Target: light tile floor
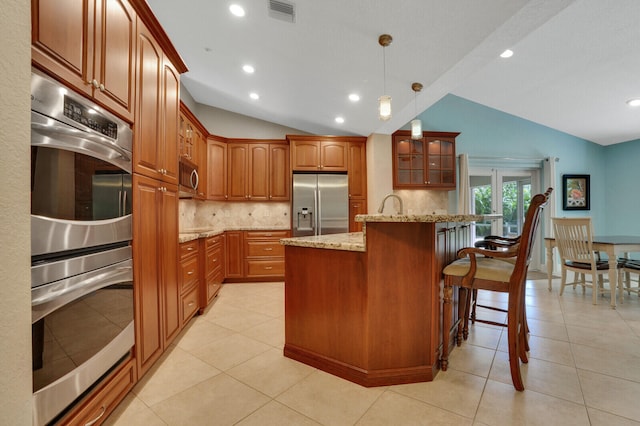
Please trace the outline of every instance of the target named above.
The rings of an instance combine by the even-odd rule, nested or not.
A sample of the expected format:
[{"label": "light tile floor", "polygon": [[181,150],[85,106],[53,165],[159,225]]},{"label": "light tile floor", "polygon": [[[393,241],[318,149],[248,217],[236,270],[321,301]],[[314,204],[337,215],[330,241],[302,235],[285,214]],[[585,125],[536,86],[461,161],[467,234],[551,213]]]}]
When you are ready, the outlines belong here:
[{"label": "light tile floor", "polygon": [[[548,292],[546,279],[527,281],[527,307],[530,329],[530,362],[523,367],[526,391],[515,392],[510,379],[505,332],[502,328],[475,324],[468,340],[451,353],[449,371],[439,373],[433,382],[373,388],[365,388],[284,357],[284,283],[225,284],[215,301],[202,316],[195,317],[170,348],[106,421],[107,425],[125,426],[138,425],[542,425],[640,425],[640,301],[636,295],[625,295],[623,304],[612,310],[606,295],[597,306],[592,305],[590,293],[567,288],[563,296],[558,295],[559,279],[554,279],[554,291]],[[495,304],[505,304],[505,299],[481,293],[480,297]]]}]

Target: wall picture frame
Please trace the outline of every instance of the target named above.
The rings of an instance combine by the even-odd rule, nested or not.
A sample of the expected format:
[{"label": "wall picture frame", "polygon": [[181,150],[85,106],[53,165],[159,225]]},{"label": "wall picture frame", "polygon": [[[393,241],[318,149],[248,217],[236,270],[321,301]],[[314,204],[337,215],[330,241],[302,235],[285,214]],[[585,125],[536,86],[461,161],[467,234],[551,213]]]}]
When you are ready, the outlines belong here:
[{"label": "wall picture frame", "polygon": [[562,178],[563,210],[590,210],[590,175],[582,174],[565,174]]}]

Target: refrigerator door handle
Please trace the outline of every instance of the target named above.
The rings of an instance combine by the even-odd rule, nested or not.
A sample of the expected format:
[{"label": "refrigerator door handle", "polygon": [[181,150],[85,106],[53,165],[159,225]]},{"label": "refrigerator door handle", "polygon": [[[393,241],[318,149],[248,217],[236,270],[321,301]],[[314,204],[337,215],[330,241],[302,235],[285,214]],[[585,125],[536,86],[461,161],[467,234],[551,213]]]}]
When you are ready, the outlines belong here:
[{"label": "refrigerator door handle", "polygon": [[316,211],[318,212],[316,216],[317,226],[317,235],[322,235],[322,200],[321,196],[322,192],[321,190],[317,190],[317,197],[318,199],[317,204],[317,209]]},{"label": "refrigerator door handle", "polygon": [[320,233],[318,229],[319,222],[319,218],[321,214],[322,213],[318,210],[319,204],[319,192],[316,188],[316,190],[314,190],[314,210],[316,213],[314,220],[313,226],[314,228],[314,235],[319,235]]}]

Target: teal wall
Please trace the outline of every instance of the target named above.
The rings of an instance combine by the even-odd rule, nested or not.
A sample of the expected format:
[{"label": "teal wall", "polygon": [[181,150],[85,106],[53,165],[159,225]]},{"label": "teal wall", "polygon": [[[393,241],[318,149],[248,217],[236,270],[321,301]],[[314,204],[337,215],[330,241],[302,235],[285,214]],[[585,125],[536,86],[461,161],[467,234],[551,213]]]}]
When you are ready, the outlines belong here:
[{"label": "teal wall", "polygon": [[606,147],[605,154],[603,161],[606,165],[605,191],[606,219],[606,233],[613,235],[640,235],[640,139],[618,144]]},{"label": "teal wall", "polygon": [[[640,234],[640,224],[636,219],[640,214],[640,198],[636,184],[639,180],[640,161],[640,140],[605,147],[591,142],[452,95],[447,95],[420,115],[424,130],[461,132],[456,141],[457,154],[466,153],[471,157],[505,157],[532,158],[559,157],[556,167],[556,215],[569,217],[582,216],[592,216],[596,234]],[[563,211],[561,201],[561,178],[563,174],[589,174],[591,178],[591,211]]]}]

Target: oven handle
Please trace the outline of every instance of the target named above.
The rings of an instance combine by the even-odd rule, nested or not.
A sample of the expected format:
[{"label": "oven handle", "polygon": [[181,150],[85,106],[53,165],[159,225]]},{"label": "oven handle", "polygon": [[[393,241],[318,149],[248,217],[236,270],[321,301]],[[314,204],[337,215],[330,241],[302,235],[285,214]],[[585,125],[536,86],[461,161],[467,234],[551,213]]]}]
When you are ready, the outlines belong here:
[{"label": "oven handle", "polygon": [[77,129],[71,126],[63,124],[36,112],[32,110],[31,119],[31,128],[32,132],[31,145],[58,148],[97,157],[120,167],[131,174],[132,169],[131,162],[131,153],[117,144],[107,138]]},{"label": "oven handle", "polygon": [[132,286],[133,276],[132,260],[130,259],[95,270],[38,287],[32,289],[32,324],[57,309],[85,295],[105,287],[116,284],[128,284]]}]

